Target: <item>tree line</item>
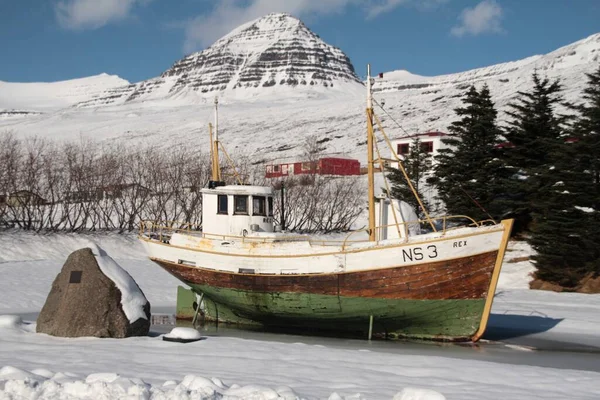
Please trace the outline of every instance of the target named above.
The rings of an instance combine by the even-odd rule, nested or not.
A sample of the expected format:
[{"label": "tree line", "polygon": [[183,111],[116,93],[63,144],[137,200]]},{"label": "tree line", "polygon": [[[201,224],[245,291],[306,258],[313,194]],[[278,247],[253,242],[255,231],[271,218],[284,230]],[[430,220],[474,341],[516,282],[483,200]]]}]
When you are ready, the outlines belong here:
[{"label": "tree line", "polygon": [[[578,103],[566,103],[561,93],[563,88],[560,79],[551,80],[534,73],[532,77],[533,87],[530,91],[519,91],[514,101],[508,105],[508,121],[503,127],[498,124],[498,113],[486,84],[478,90],[474,85],[464,94],[461,106],[455,110],[458,119],[448,127],[449,136],[441,141],[446,145],[432,161],[415,140],[406,159],[407,169],[414,184],[424,180],[437,190],[437,200],[444,204],[447,214],[468,215],[479,220],[515,217],[514,235],[520,235],[530,243],[536,252],[534,262],[537,269],[535,278],[573,289],[586,277],[600,276],[600,68],[594,72],[586,75],[587,84]],[[397,173],[392,175],[394,194],[416,206],[406,184]]]},{"label": "tree line", "polygon": [[[211,175],[210,155],[188,147],[161,148],[139,145],[109,144],[91,141],[69,142],[55,142],[37,137],[21,139],[11,132],[4,132],[0,137],[0,228],[12,227],[39,232],[135,231],[142,220],[153,221],[161,224],[187,226],[200,230],[202,223],[202,202],[201,189],[206,187]],[[309,179],[288,179],[285,183],[285,225],[290,229],[303,232],[349,230],[364,207],[360,182],[357,178],[333,178],[314,176]],[[264,167],[253,164],[249,158],[241,156],[236,158],[236,172],[246,184],[269,185],[264,176]],[[233,184],[237,182],[230,165],[225,164],[221,166],[226,183]],[[279,192],[274,198],[275,222],[280,223],[281,197]]]}]

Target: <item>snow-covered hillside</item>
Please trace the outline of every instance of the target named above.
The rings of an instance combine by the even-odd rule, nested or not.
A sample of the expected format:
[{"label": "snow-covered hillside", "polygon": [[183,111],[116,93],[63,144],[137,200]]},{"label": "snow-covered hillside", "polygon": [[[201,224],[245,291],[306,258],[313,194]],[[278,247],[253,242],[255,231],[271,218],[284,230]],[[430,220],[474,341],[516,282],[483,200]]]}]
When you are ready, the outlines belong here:
[{"label": "snow-covered hillside", "polygon": [[[179,61],[159,77],[131,85],[113,85],[101,94],[92,89],[82,98],[69,97],[70,102],[49,102],[58,111],[0,119],[0,132],[7,130],[20,135],[39,135],[68,140],[84,137],[135,144],[142,143],[166,147],[176,145],[194,146],[208,151],[207,124],[213,119],[212,98],[218,94],[220,99],[220,137],[230,153],[242,153],[252,156],[256,162],[296,158],[301,154],[304,137],[316,133],[327,154],[357,157],[364,162],[365,146],[364,87],[357,79],[352,65],[341,51],[326,44],[300,21],[286,14],[271,14],[236,29],[202,52],[193,54]],[[600,63],[600,33],[549,53],[521,60],[449,75],[425,77],[401,70],[384,73],[384,77],[375,79],[376,100],[385,100],[386,111],[410,133],[446,129],[455,118],[453,109],[460,105],[462,95],[471,84],[479,85],[488,84],[500,112],[521,91],[531,88],[531,74],[536,71],[551,78],[562,78],[566,100],[576,100],[586,82],[584,73],[595,71]],[[21,97],[15,97],[17,104],[10,104],[11,95],[0,85],[0,107],[15,109],[24,107]],[[49,84],[31,84],[28,90],[33,98],[64,98],[57,95],[43,97]],[[389,135],[398,137],[404,133],[391,119],[379,110]],[[365,66],[357,66],[359,74],[364,75]],[[377,60],[373,59],[373,69],[377,71]]]},{"label": "snow-covered hillside", "polygon": [[29,112],[35,114],[41,112],[57,110],[98,96],[109,89],[129,84],[129,82],[116,76],[103,73],[95,76],[71,80],[47,83],[12,83],[0,81],[0,117],[23,116]]},{"label": "snow-covered hillside", "polygon": [[176,99],[194,103],[215,96],[237,99],[249,99],[257,96],[276,95],[309,97],[313,94],[334,91],[351,92],[362,86],[348,57],[340,50],[327,44],[311,31],[299,20],[287,14],[274,13],[245,24],[220,39],[207,49],[190,55],[178,61],[160,76],[146,81],[110,90],[99,98],[83,102],[78,106],[87,107],[110,104],[118,104],[163,98]]},{"label": "snow-covered hillside", "polygon": [[430,77],[421,76],[402,70],[385,73],[382,79],[377,78],[374,90],[378,93],[378,97],[386,100],[389,107],[394,109],[391,114],[403,121],[403,125],[411,131],[444,130],[455,117],[453,109],[460,105],[460,97],[470,85],[479,86],[485,84],[489,86],[495,103],[500,110],[505,110],[508,103],[515,98],[518,91],[526,91],[532,87],[531,76],[536,71],[542,76],[546,76],[551,79],[560,78],[562,82],[566,100],[576,100],[581,92],[586,82],[585,73],[595,72],[600,64],[600,33],[589,37],[544,55],[536,55],[525,59],[472,70],[460,73]]}]

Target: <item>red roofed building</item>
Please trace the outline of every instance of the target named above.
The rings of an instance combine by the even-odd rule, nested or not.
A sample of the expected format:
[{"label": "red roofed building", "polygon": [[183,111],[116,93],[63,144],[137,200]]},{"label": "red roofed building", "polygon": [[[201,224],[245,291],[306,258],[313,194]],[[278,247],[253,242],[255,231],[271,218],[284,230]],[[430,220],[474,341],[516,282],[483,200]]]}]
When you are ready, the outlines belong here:
[{"label": "red roofed building", "polygon": [[308,161],[276,164],[271,164],[266,166],[265,178],[275,178],[296,175],[316,174],[323,175],[334,175],[339,176],[360,175],[360,161],[353,159],[338,158],[330,157],[325,157],[313,162]]}]

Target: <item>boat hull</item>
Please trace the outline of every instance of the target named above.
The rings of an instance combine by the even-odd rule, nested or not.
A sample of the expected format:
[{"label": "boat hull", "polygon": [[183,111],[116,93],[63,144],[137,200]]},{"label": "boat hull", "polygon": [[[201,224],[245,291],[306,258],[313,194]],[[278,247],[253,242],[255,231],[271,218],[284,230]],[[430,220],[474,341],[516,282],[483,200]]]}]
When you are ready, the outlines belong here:
[{"label": "boat hull", "polygon": [[269,275],[234,273],[184,265],[158,259],[152,260],[198,293],[202,293],[211,304],[206,309],[208,318],[217,319],[222,322],[252,322],[273,327],[299,327],[311,329],[344,331],[360,334],[369,332],[371,315],[373,319],[372,331],[375,336],[459,341],[472,339],[478,331],[485,312],[485,306],[499,251],[492,251],[465,258],[355,272],[294,275]]}]

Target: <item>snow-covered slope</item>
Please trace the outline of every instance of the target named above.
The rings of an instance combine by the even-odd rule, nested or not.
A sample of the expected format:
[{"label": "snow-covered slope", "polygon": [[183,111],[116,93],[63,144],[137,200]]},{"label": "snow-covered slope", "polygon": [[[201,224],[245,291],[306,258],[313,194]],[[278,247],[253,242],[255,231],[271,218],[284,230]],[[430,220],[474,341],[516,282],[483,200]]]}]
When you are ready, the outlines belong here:
[{"label": "snow-covered slope", "polygon": [[576,101],[586,83],[585,73],[595,72],[600,64],[600,33],[589,37],[544,55],[537,55],[520,60],[467,71],[460,73],[432,77],[418,76],[402,70],[385,73],[382,79],[377,78],[374,88],[380,98],[384,98],[390,108],[394,108],[392,115],[404,121],[405,127],[412,131],[437,130],[445,130],[455,116],[453,110],[461,104],[460,97],[470,85],[480,86],[486,83],[489,87],[496,105],[502,112],[510,101],[514,99],[518,91],[526,91],[532,87],[531,76],[536,71],[541,75],[552,79],[561,78],[566,99]]},{"label": "snow-covered slope", "polygon": [[[220,137],[230,153],[243,153],[252,157],[256,162],[295,158],[302,153],[304,137],[316,133],[327,154],[357,157],[364,162],[365,148],[364,87],[357,79],[352,66],[342,52],[326,44],[298,20],[285,14],[272,14],[238,28],[206,50],[182,59],[160,77],[132,85],[113,87],[100,96],[94,92],[77,106],[50,113],[0,120],[0,131],[10,130],[23,135],[40,134],[67,140],[83,137],[122,142],[152,144],[166,147],[176,145],[194,146],[208,151],[207,125],[213,118],[212,97],[220,95]],[[461,96],[471,84],[480,85],[487,83],[503,119],[506,106],[521,91],[531,88],[531,75],[535,71],[550,78],[562,78],[566,100],[577,100],[586,83],[585,73],[595,71],[600,63],[600,33],[547,54],[455,74],[432,77],[419,76],[402,70],[385,73],[382,79],[375,79],[376,100],[385,100],[386,111],[410,133],[446,129],[456,117],[453,110],[461,104]],[[386,115],[377,109],[390,136],[400,136],[404,132]],[[32,85],[32,97],[37,92]],[[39,86],[43,94],[46,86]],[[377,70],[376,59],[372,66]],[[320,62],[322,55],[327,62]]]},{"label": "snow-covered slope", "polygon": [[80,106],[94,106],[164,98],[185,99],[189,102],[204,98],[211,98],[216,95],[239,99],[267,95],[303,96],[335,90],[351,91],[361,84],[348,57],[340,50],[327,44],[297,19],[287,14],[273,13],[243,25],[220,39],[207,49],[190,55],[178,61],[160,76],[149,80],[108,91],[104,96],[81,103]]},{"label": "snow-covered slope", "polygon": [[98,75],[84,78],[48,83],[12,83],[0,81],[0,117],[23,116],[29,113],[57,110],[98,96],[108,89],[129,84],[129,82],[116,76],[103,73]]}]

